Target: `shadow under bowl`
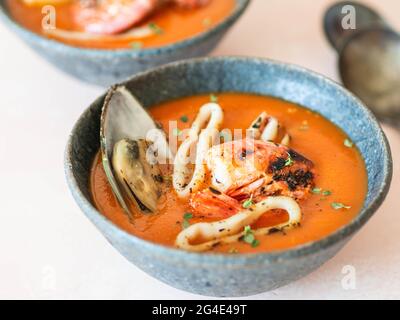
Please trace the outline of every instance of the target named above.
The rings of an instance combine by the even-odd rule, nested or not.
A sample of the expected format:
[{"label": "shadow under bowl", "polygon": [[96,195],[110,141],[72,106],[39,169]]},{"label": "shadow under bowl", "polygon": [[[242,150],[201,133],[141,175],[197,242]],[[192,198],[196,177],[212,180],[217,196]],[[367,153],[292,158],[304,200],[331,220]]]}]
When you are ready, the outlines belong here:
[{"label": "shadow under bowl", "polygon": [[236,6],[232,13],[223,21],[207,31],[188,39],[164,46],[139,50],[119,49],[121,50],[89,49],[74,47],[39,35],[25,28],[16,22],[9,13],[5,0],[0,0],[0,18],[26,43],[36,52],[62,71],[86,82],[106,87],[117,82],[122,81],[135,74],[170,62],[204,56],[210,53],[218,44],[229,29],[244,12],[250,1],[246,0],[236,0]]},{"label": "shadow under bowl", "polygon": [[94,206],[89,188],[90,171],[93,159],[99,148],[99,129],[100,117],[104,96],[97,99],[83,114],[75,125],[66,148],[65,161],[66,177],[73,196],[81,209],[118,251],[136,266],[158,279],[177,288],[199,294],[210,296],[246,296],[263,292],[277,288],[309,274],[335,255],[352,236],[360,229],[379,207],[388,191],[392,175],[392,160],[387,140],[376,119],[372,114],[356,97],[334,82],[322,76],[299,67],[256,58],[222,57],[197,59],[174,63],[137,75],[124,83],[146,108],[175,98],[213,92],[237,92],[258,94],[280,98],[306,107],[321,114],[347,133],[349,137],[358,147],[365,161],[368,177],[368,192],[363,208],[352,222],[321,240],[301,245],[289,250],[267,253],[230,255],[187,252],[145,241],[121,230],[101,214]]}]

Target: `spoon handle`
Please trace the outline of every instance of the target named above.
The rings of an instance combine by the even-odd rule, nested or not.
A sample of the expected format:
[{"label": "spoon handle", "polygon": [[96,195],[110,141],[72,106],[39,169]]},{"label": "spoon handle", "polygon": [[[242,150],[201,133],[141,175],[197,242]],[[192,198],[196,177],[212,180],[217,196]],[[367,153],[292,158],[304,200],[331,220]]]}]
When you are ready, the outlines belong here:
[{"label": "spoon handle", "polygon": [[355,33],[367,28],[370,28],[376,26],[383,26],[388,27],[388,25],[382,17],[377,12],[370,8],[357,2],[347,1],[342,1],[334,4],[330,7],[327,10],[324,17],[324,28],[325,34],[332,46],[336,51],[340,52],[343,46],[350,37]]}]

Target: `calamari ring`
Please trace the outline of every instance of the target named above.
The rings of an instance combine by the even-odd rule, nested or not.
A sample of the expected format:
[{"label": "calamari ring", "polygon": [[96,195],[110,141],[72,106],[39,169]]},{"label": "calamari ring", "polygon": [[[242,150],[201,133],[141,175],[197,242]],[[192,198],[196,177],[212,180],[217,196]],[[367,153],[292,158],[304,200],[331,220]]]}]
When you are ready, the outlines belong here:
[{"label": "calamari ring", "polygon": [[[199,190],[203,183],[204,183],[206,171],[204,161],[205,154],[211,147],[213,142],[218,135],[218,130],[223,121],[223,112],[220,106],[215,103],[209,103],[201,106],[199,113],[194,121],[186,139],[182,143],[177,152],[174,163],[173,182],[173,186],[179,197],[184,198],[188,197],[193,193]],[[190,153],[192,146],[197,144],[195,164],[193,174],[189,167]]]},{"label": "calamari ring", "polygon": [[[179,233],[176,239],[176,246],[187,251],[197,252],[201,252],[209,250],[215,246],[221,244],[228,244],[236,242],[245,235],[244,228],[253,224],[266,212],[273,209],[282,209],[287,211],[289,215],[289,219],[287,222],[270,227],[258,229],[254,231],[254,235],[262,235],[267,234],[272,229],[278,229],[291,228],[299,225],[301,218],[301,210],[296,201],[289,197],[277,196],[279,197],[271,197],[259,202],[250,208],[242,211],[226,219],[220,221],[209,223],[200,223],[194,224]],[[200,239],[204,242],[192,244],[197,239]]]},{"label": "calamari ring", "polygon": [[[279,127],[280,126],[278,121],[275,117],[269,116],[266,112],[262,112],[251,125],[248,130],[253,138],[255,140],[259,139],[265,141],[269,141],[273,142],[277,139]],[[281,142],[282,145],[288,146],[290,143],[290,135],[286,133]]]},{"label": "calamari ring", "polygon": [[251,125],[248,130],[251,134],[253,139],[258,140],[269,141],[273,141],[277,138],[278,132],[279,124],[277,119],[273,117],[268,115],[266,112],[262,112]]}]

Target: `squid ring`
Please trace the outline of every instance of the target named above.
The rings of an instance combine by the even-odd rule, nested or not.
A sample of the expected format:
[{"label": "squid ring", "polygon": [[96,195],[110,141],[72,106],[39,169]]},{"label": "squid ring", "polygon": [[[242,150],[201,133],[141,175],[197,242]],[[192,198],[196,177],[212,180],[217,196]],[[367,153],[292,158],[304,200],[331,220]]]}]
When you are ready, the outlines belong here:
[{"label": "squid ring", "polygon": [[252,138],[256,140],[260,139],[264,141],[273,141],[277,138],[278,132],[279,124],[277,119],[273,117],[268,115],[266,112],[262,112],[251,125],[249,129],[248,129],[252,135]]},{"label": "squid ring", "polygon": [[244,228],[249,225],[253,224],[266,212],[273,209],[282,209],[287,211],[289,215],[289,221],[271,227],[261,228],[254,231],[254,235],[265,235],[272,229],[278,229],[291,228],[299,225],[301,218],[301,210],[296,201],[289,197],[279,196],[275,197],[271,197],[259,202],[250,208],[242,211],[226,219],[220,221],[209,223],[200,223],[194,224],[179,233],[176,239],[176,246],[187,251],[197,252],[201,252],[209,250],[215,246],[221,244],[229,244],[239,241],[245,234]]},{"label": "squid ring", "polygon": [[[223,112],[220,106],[215,103],[209,103],[201,106],[199,113],[194,121],[186,139],[182,143],[178,150],[174,161],[173,184],[175,190],[180,198],[186,198],[190,196],[190,194],[199,190],[204,181],[206,172],[204,160],[205,155],[211,147],[214,140],[218,133],[218,130],[223,120]],[[195,145],[197,145],[196,153],[195,166],[193,171],[189,169],[190,152]]]},{"label": "squid ring", "polygon": [[[251,125],[248,130],[254,139],[260,139],[264,141],[275,141],[278,135],[279,123],[275,117],[269,116],[266,112],[262,112]],[[282,145],[288,146],[290,142],[290,135],[286,133],[281,142]]]}]

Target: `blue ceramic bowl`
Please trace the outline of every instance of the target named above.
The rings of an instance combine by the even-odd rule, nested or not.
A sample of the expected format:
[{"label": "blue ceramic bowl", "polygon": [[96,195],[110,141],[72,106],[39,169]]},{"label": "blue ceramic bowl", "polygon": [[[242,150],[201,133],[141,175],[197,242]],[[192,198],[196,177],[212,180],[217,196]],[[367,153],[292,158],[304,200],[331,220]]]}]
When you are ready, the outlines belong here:
[{"label": "blue ceramic bowl", "polygon": [[75,125],[66,148],[65,161],[66,177],[74,198],[82,210],[118,251],[139,268],[158,279],[174,287],[199,294],[211,296],[246,296],[277,288],[309,274],[335,255],[352,236],[361,228],[380,206],[388,191],[392,174],[392,163],[390,151],[386,138],[374,116],[356,97],[334,82],[320,75],[295,66],[254,58],[221,57],[196,59],[174,63],[137,75],[123,84],[147,107],[172,99],[203,93],[218,92],[240,92],[274,96],[306,107],[321,114],[346,132],[359,149],[365,161],[368,174],[368,192],[363,208],[352,222],[321,240],[295,247],[289,250],[269,253],[231,255],[190,253],[148,242],[127,233],[120,229],[107,219],[94,207],[89,188],[89,178],[92,161],[99,148],[99,131],[100,115],[104,96],[97,99],[83,114]]},{"label": "blue ceramic bowl", "polygon": [[205,56],[213,50],[228,30],[237,20],[240,17],[247,7],[249,0],[236,0],[236,7],[232,14],[219,24],[206,32],[188,39],[168,45],[156,48],[137,50],[105,50],[83,49],[67,45],[61,42],[49,39],[34,33],[28,30],[17,23],[13,19],[9,14],[4,0],[0,0],[0,18],[14,31],[34,50],[50,62],[60,69],[73,76],[90,83],[102,86],[108,86],[114,83],[119,82],[139,72],[167,63],[184,59]]}]

